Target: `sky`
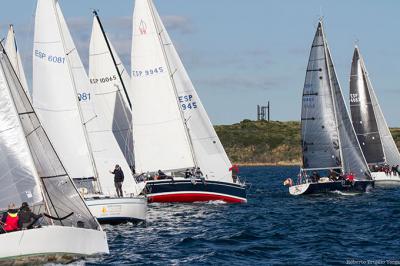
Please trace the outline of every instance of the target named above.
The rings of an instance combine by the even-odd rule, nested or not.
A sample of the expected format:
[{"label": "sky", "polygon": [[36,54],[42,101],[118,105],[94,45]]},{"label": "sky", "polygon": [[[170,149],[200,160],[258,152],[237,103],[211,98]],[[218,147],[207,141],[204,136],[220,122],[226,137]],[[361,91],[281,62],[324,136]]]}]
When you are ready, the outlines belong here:
[{"label": "sky", "polygon": [[[300,119],[301,97],[310,48],[318,20],[322,16],[324,20],[325,31],[341,86],[346,99],[348,99],[350,67],[355,42],[357,42],[365,61],[368,72],[389,126],[400,126],[399,106],[400,94],[400,51],[400,19],[398,15],[400,8],[400,1],[393,0],[225,0],[153,0],[211,119],[214,124],[229,124],[236,123],[244,119],[256,119],[256,104],[266,105],[267,100],[271,102],[271,119],[284,121]],[[83,62],[87,67],[89,40],[91,32],[92,17],[91,10],[97,9],[110,39],[128,69],[130,69],[131,29],[134,0],[59,0],[61,7]],[[27,78],[30,80],[32,75],[32,44],[34,29],[35,0],[19,0],[3,1],[0,11],[0,35],[5,38],[8,24],[14,24]],[[158,104],[159,99],[150,99],[154,104]]]}]

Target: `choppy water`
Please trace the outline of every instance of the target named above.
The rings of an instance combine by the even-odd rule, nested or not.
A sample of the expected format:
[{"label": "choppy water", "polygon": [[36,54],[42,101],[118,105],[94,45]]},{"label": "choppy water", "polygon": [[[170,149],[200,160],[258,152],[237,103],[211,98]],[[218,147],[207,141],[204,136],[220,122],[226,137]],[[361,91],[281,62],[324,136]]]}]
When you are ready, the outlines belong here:
[{"label": "choppy water", "polygon": [[248,199],[248,204],[240,205],[230,205],[221,203],[195,204],[176,204],[150,205],[147,224],[141,226],[125,225],[104,227],[108,234],[111,254],[103,257],[87,261],[87,265],[105,265],[110,264],[123,265],[248,265],[291,264],[342,264],[359,263],[363,264],[400,262],[400,200],[400,189],[376,189],[369,193],[353,196],[334,194],[322,196],[308,196],[292,197],[282,185],[283,178],[297,175],[298,167],[255,167],[253,168],[241,168],[241,173],[252,185]]}]

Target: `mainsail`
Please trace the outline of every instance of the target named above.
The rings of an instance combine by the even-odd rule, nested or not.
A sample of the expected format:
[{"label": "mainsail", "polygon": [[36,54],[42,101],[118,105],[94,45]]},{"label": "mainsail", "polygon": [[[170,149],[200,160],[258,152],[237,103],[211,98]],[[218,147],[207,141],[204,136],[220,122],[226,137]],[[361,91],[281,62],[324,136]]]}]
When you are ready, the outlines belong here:
[{"label": "mainsail", "polygon": [[134,165],[133,154],[132,119],[131,111],[129,105],[130,78],[126,77],[127,73],[123,65],[105,34],[102,27],[99,17],[95,14],[93,24],[91,39],[90,43],[89,74],[93,95],[91,95],[94,108],[96,114],[94,118],[87,122],[86,126],[91,144],[94,158],[96,162],[96,166],[98,171],[103,192],[110,194],[115,192],[113,179],[107,176],[111,167],[116,164],[119,164],[129,178],[125,178],[124,189],[130,193],[138,194],[140,190],[134,190],[136,184],[129,168]]},{"label": "mainsail", "polygon": [[9,28],[5,45],[5,51],[6,51],[12,65],[23,87],[29,98],[30,98],[30,96],[29,89],[24,70],[21,58],[16,39],[13,25],[10,25]]},{"label": "mainsail", "polygon": [[370,179],[367,165],[350,120],[339,84],[337,78],[327,42],[325,38],[322,23],[323,22],[319,22],[312,46],[310,56],[303,93],[302,120],[303,167],[306,169],[316,169],[341,168],[343,172],[347,173],[351,172],[355,173],[358,179]]},{"label": "mainsail", "polygon": [[163,42],[160,36],[161,30],[157,24],[151,2],[147,0],[136,0],[133,17],[133,37],[131,62],[133,97],[135,101],[132,107],[133,123],[133,132],[135,144],[135,164],[137,172],[153,172],[159,170],[177,170],[190,168],[196,165],[188,134],[183,121],[183,115],[178,104],[178,95],[174,83],[174,69],[170,69],[168,59],[165,54],[165,46],[170,44]]},{"label": "mainsail", "polygon": [[35,29],[33,55],[33,93],[32,98],[33,104],[53,144],[70,175],[74,178],[82,178],[95,176],[90,150],[85,137],[85,133],[82,123],[82,115],[77,104],[78,100],[77,93],[89,88],[89,84],[82,78],[84,70],[65,23],[57,1],[53,0],[38,0],[35,19]]},{"label": "mainsail", "polygon": [[209,179],[228,182],[232,182],[232,178],[229,170],[231,163],[216,133],[212,124],[185,68],[172,42],[152,1],[149,1],[150,6],[153,13],[155,22],[160,34],[161,41],[164,46],[166,56],[173,75],[172,75],[178,95],[178,102],[182,110],[193,148],[197,165]]},{"label": "mainsail", "polygon": [[302,100],[301,125],[302,152],[303,156],[303,168],[339,168],[342,166],[338,133],[331,87],[330,82],[330,74],[328,69],[326,53],[326,43],[321,21],[317,29],[312,45],[308,64],[307,68]]},{"label": "mainsail", "polygon": [[330,73],[331,83],[335,105],[336,115],[338,126],[339,136],[342,155],[342,168],[345,173],[349,173],[351,172],[356,175],[357,179],[361,180],[364,179],[370,179],[369,170],[364,156],[361,149],[348,112],[346,107],[344,98],[337,78],[329,47],[326,45],[328,64]]},{"label": "mainsail", "polygon": [[396,165],[400,164],[400,155],[386,122],[366,70],[365,64],[358,47],[355,47],[351,69],[350,84],[350,105],[353,124],[355,130],[366,159],[369,164],[376,164],[387,163],[390,165]]},{"label": "mainsail", "polygon": [[[1,160],[3,177],[7,175],[7,179],[0,181],[2,185],[0,209],[4,209],[9,202],[20,204],[25,201],[32,205],[42,201],[44,196],[49,214],[54,217],[68,217],[53,222],[57,224],[72,226],[82,226],[89,228],[98,229],[98,224],[80,196],[58,157],[37,116],[23,87],[6,54],[1,45],[0,63],[1,67],[0,76],[1,112],[0,110],[1,130],[0,137],[2,149],[1,155],[5,158]],[[13,200],[12,197],[21,197]]]}]

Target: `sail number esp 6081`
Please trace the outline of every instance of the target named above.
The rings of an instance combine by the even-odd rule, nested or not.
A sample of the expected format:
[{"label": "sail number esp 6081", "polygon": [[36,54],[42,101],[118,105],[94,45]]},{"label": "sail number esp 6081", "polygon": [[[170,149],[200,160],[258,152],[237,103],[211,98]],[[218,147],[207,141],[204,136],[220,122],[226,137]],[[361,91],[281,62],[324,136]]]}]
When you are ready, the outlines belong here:
[{"label": "sail number esp 6081", "polygon": [[52,55],[48,55],[45,53],[38,50],[35,50],[34,55],[39,58],[45,60],[47,57],[47,61],[51,62],[52,63],[64,64],[65,62],[65,57],[56,56]]}]

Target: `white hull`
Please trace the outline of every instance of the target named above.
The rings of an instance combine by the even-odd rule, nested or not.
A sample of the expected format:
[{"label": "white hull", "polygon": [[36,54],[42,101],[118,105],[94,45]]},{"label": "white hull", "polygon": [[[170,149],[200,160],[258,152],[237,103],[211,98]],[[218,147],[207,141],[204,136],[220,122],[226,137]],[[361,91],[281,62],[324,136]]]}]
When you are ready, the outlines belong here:
[{"label": "white hull", "polygon": [[392,173],[387,174],[383,172],[372,172],[371,175],[374,180],[375,180],[375,184],[378,186],[400,186],[400,175],[395,175]]},{"label": "white hull", "polygon": [[91,212],[97,219],[101,223],[119,223],[131,221],[145,221],[147,212],[147,198],[138,196],[139,197],[113,198],[92,198],[84,199]]},{"label": "white hull", "polygon": [[45,226],[45,227],[2,234],[0,236],[0,263],[6,260],[20,260],[32,263],[32,261],[46,262],[49,261],[67,261],[82,257],[91,256],[99,254],[109,254],[106,233],[102,231],[81,228],[57,226]]}]

